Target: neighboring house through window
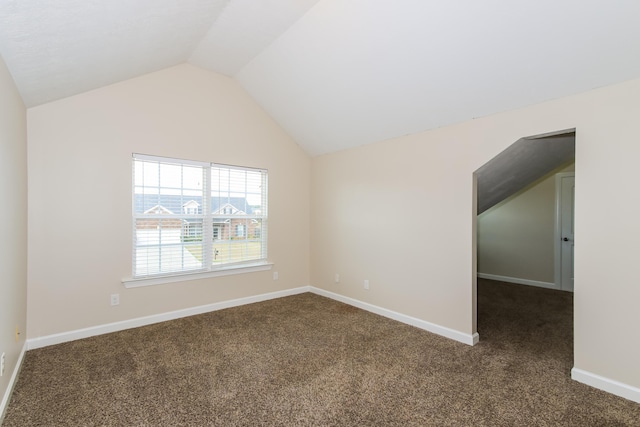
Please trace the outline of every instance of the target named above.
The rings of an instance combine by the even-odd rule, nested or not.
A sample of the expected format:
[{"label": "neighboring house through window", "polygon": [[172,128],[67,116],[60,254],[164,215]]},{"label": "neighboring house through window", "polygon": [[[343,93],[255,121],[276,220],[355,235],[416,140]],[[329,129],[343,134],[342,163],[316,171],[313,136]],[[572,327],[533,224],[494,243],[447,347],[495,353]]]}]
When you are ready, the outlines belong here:
[{"label": "neighboring house through window", "polygon": [[140,278],[196,272],[214,271],[220,268],[261,264],[267,262],[267,243],[266,239],[267,217],[267,171],[263,170],[134,154],[133,167],[133,278]]},{"label": "neighboring house through window", "polygon": [[200,204],[194,200],[189,200],[188,202],[183,205],[183,210],[185,214],[189,214],[194,215],[198,213],[199,211]]}]

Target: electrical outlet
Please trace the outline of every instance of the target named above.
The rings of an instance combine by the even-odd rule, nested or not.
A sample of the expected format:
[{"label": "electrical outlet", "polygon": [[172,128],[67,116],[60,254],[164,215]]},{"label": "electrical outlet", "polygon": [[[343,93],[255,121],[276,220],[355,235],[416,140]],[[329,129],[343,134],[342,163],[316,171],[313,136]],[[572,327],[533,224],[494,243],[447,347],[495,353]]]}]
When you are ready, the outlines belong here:
[{"label": "electrical outlet", "polygon": [[115,306],[119,305],[119,294],[111,294],[111,306]]},{"label": "electrical outlet", "polygon": [[0,357],[0,376],[3,376],[5,371],[5,354],[4,351]]},{"label": "electrical outlet", "polygon": [[365,290],[369,290],[369,280],[364,280],[364,288]]},{"label": "electrical outlet", "polygon": [[275,281],[279,279],[279,275],[277,271],[275,272],[273,272],[273,280]]},{"label": "electrical outlet", "polygon": [[339,283],[340,281],[340,276],[337,272],[335,275],[335,283]]}]

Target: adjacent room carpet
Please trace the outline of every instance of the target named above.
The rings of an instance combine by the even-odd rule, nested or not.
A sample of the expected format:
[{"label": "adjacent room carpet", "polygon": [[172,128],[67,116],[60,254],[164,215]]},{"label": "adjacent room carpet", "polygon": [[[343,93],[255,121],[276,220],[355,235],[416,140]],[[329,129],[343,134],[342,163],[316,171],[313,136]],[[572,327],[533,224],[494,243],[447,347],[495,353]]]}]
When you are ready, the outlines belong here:
[{"label": "adjacent room carpet", "polygon": [[570,380],[572,356],[572,294],[530,287],[479,280],[478,295],[480,344],[472,347],[309,293],[230,309],[29,351],[2,426],[475,426],[640,426],[640,405]]}]

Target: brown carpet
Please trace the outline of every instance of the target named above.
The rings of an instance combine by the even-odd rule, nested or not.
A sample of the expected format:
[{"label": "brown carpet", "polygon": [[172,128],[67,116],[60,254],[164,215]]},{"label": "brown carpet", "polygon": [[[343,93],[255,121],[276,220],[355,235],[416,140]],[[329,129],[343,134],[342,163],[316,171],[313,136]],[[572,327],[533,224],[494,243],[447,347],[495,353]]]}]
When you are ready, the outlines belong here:
[{"label": "brown carpet", "polygon": [[572,294],[481,280],[479,284],[479,331],[482,341],[474,348],[316,295],[306,294],[269,301],[29,351],[3,424],[7,427],[20,426],[395,426],[640,426],[640,405],[571,381],[572,353]]}]

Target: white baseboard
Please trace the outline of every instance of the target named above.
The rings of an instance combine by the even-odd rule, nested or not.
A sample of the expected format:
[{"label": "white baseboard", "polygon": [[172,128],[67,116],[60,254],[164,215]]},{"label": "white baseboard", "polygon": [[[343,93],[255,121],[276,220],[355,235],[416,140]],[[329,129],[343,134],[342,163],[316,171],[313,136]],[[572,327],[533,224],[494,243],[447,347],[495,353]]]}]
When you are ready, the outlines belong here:
[{"label": "white baseboard", "polygon": [[35,338],[27,340],[26,347],[30,350],[95,336],[148,325],[219,310],[303,293],[310,292],[333,299],[400,322],[411,325],[448,338],[470,345],[478,344],[479,338],[478,333],[468,334],[370,304],[318,288],[310,286],[304,286],[297,288],[226,301],[165,313],[117,322],[66,332]]},{"label": "white baseboard", "polygon": [[574,367],[571,371],[571,378],[576,381],[604,391],[624,398],[640,404],[640,388],[635,387],[613,380],[579,369]]},{"label": "white baseboard", "polygon": [[[310,292],[354,306],[359,308],[403,323],[408,324],[468,345],[474,345],[478,343],[479,337],[478,333],[468,334],[396,312],[322,289],[311,286],[302,287],[242,298],[149,316],[36,338],[27,340],[24,345],[11,377],[8,387],[0,403],[0,425],[3,419],[27,350],[35,349],[89,337],[181,318],[268,300]],[[571,372],[572,379],[601,390],[640,403],[640,388],[635,387],[588,372],[574,367]],[[510,281],[503,277],[478,273],[477,277],[503,281]],[[517,282],[512,283],[529,284]]]},{"label": "white baseboard", "polygon": [[7,407],[8,407],[12,394],[18,378],[19,373],[21,369],[25,354],[27,350],[27,343],[25,342],[19,356],[8,384],[8,386],[0,403],[0,425],[2,425]]},{"label": "white baseboard", "polygon": [[526,285],[558,290],[561,288],[554,283],[550,282],[545,282],[526,279],[504,276],[489,274],[482,273],[478,272],[477,275],[478,278],[505,282]]},{"label": "white baseboard", "polygon": [[474,345],[478,343],[479,339],[478,333],[468,334],[432,323],[396,312],[377,306],[322,289],[311,286],[310,292],[339,301],[379,315],[407,324],[411,325],[430,332],[470,345]]},{"label": "white baseboard", "polygon": [[238,306],[294,295],[304,293],[310,290],[308,286],[269,293],[220,302],[159,314],[117,322],[61,333],[35,338],[27,340],[27,349],[30,350],[62,343],[90,337],[148,325],[205,313]]}]

